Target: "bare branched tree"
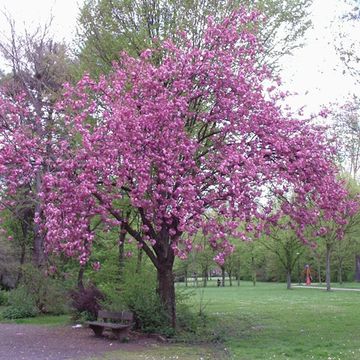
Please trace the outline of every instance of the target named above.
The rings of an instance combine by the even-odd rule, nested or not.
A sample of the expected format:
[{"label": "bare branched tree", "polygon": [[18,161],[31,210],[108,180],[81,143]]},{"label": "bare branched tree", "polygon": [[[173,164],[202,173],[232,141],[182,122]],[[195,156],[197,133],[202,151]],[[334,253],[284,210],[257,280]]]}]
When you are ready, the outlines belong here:
[{"label": "bare branched tree", "polygon": [[[1,77],[1,90],[2,96],[6,96],[8,100],[15,100],[18,94],[25,94],[30,114],[23,120],[33,126],[30,128],[40,137],[46,139],[49,145],[48,150],[50,157],[52,139],[56,120],[56,113],[54,107],[64,82],[70,80],[70,72],[71,60],[67,53],[67,48],[65,44],[54,41],[51,35],[51,28],[52,18],[43,26],[39,26],[32,32],[26,30],[22,33],[18,32],[13,18],[6,12],[2,12],[2,17],[8,25],[9,32],[0,34],[0,54],[8,68]],[[44,265],[45,260],[43,238],[40,232],[39,225],[33,221],[36,214],[40,214],[40,207],[38,197],[41,187],[45,164],[36,171],[36,176],[29,184],[24,184],[23,195],[30,198],[24,206],[28,209],[21,210],[23,214],[32,213],[31,227],[33,242],[33,262],[38,266]],[[1,195],[6,197],[6,192]],[[19,208],[19,202],[16,207]]]}]

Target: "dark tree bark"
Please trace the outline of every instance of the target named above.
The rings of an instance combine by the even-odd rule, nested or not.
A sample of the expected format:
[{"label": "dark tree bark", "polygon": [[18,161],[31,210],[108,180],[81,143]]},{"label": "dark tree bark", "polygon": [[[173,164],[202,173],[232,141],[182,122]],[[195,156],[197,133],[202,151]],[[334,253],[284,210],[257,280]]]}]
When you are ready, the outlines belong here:
[{"label": "dark tree bark", "polygon": [[358,253],[355,257],[355,280],[358,282],[360,282],[360,256]]},{"label": "dark tree bark", "polygon": [[157,270],[158,284],[158,291],[161,301],[164,306],[166,311],[170,318],[171,327],[176,328],[176,315],[175,294],[174,277],[172,269],[173,263],[164,263],[166,264],[161,264]]},{"label": "dark tree bark", "polygon": [[[33,244],[33,262],[35,266],[39,268],[45,265],[46,259],[44,248],[44,239],[40,231],[39,225],[34,220],[33,225],[33,237],[34,235]],[[42,178],[40,171],[36,172],[35,185],[35,194],[39,194],[41,190]],[[39,202],[37,203],[34,210],[36,214],[40,214],[41,210]]]},{"label": "dark tree bark", "polygon": [[19,260],[20,264],[19,270],[16,281],[15,287],[17,287],[20,282],[20,281],[22,277],[22,265],[24,264],[25,260],[26,251],[26,247],[25,243],[22,243],[20,246],[20,256]]},{"label": "dark tree bark", "polygon": [[252,275],[252,280],[254,288],[256,285],[256,269],[255,258],[252,254],[251,259]]},{"label": "dark tree bark", "polygon": [[331,290],[331,270],[330,266],[331,252],[331,246],[328,244],[327,243],[326,250],[326,290],[329,291]]},{"label": "dark tree bark", "polygon": [[287,289],[291,289],[291,270],[289,269],[287,269],[286,277],[287,279]]},{"label": "dark tree bark", "polygon": [[343,259],[339,259],[338,274],[338,280],[339,284],[342,284],[343,282]]},{"label": "dark tree bark", "polygon": [[320,285],[322,284],[321,271],[321,263],[319,258],[317,259],[318,261],[317,260],[318,266],[318,281]]},{"label": "dark tree bark", "polygon": [[79,271],[78,274],[77,282],[77,286],[80,291],[83,291],[85,287],[84,286],[83,279],[84,277],[85,267],[84,265],[80,265]]},{"label": "dark tree bark", "polygon": [[223,288],[225,285],[225,268],[223,267],[221,267],[222,284],[221,284]]},{"label": "dark tree bark", "polygon": [[232,271],[228,271],[229,281],[229,286],[232,286]]},{"label": "dark tree bark", "polygon": [[124,247],[125,243],[126,233],[121,227],[120,231],[119,240],[119,258],[118,256],[119,264],[118,262],[119,267],[119,271],[120,279],[122,279],[124,271],[125,263],[125,258]]},{"label": "dark tree bark", "polygon": [[208,274],[208,270],[207,265],[203,270],[203,275],[202,273],[203,279],[203,287],[206,287],[207,286]]}]

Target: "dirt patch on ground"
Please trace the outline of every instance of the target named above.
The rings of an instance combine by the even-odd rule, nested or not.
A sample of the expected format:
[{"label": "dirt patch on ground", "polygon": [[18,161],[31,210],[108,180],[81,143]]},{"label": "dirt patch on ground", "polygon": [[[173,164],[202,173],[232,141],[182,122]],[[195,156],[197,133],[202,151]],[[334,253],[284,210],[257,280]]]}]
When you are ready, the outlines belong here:
[{"label": "dirt patch on ground", "polygon": [[132,351],[145,351],[154,344],[156,340],[134,335],[128,343],[122,343],[116,340],[108,337],[102,338],[96,338],[90,329],[84,328],[72,328],[71,326],[51,327],[28,325],[4,324],[0,324],[0,360],[58,360],[83,359],[87,357],[98,356],[104,353],[117,350]]}]

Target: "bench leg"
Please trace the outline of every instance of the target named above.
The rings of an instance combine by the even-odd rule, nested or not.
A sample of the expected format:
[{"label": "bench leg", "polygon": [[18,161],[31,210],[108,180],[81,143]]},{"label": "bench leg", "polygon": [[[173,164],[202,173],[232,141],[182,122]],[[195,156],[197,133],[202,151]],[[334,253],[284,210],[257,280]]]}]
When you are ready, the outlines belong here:
[{"label": "bench leg", "polygon": [[102,336],[104,328],[101,326],[93,325],[89,325],[89,326],[94,332],[95,336],[100,337]]},{"label": "bench leg", "polygon": [[123,340],[128,337],[129,333],[129,328],[123,328],[121,329],[112,329],[113,334],[114,334],[119,341]]}]

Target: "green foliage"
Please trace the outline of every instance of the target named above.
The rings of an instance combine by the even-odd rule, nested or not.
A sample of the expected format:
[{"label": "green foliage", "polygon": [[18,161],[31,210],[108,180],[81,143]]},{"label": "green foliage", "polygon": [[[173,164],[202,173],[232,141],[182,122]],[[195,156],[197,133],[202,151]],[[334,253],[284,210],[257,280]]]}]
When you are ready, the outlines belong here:
[{"label": "green foliage", "polygon": [[229,15],[233,9],[245,6],[252,10],[260,10],[266,17],[267,21],[260,24],[258,31],[260,40],[264,46],[266,59],[258,60],[273,66],[281,56],[291,53],[293,49],[301,45],[300,40],[311,24],[308,18],[309,8],[313,0],[262,0],[254,2],[247,0],[235,0],[219,1],[215,0],[195,1],[172,0],[164,1],[92,0],[86,0],[79,16],[79,24],[80,72],[85,70],[96,76],[103,72],[110,71],[112,61],[118,60],[121,51],[126,51],[133,56],[138,56],[144,49],[158,46],[158,42],[170,37],[176,42],[178,38],[178,32],[184,30],[188,33],[188,38],[195,44],[201,44],[201,37],[207,22],[207,18],[210,14],[219,20]]},{"label": "green foliage", "polygon": [[27,296],[33,299],[37,310],[39,313],[58,314],[64,314],[67,310],[67,304],[68,300],[67,296],[66,285],[63,281],[47,275],[44,270],[39,269],[30,264],[24,265],[22,271],[21,286],[25,289]]},{"label": "green foliage", "polygon": [[9,293],[5,291],[1,291],[0,289],[0,306],[3,306],[8,304],[8,298]]},{"label": "green foliage", "polygon": [[135,271],[136,265],[135,261],[129,264],[125,270],[124,279],[121,294],[124,306],[134,312],[137,325],[142,331],[152,333],[160,333],[166,335],[173,335],[173,329],[164,324],[168,323],[165,311],[163,309],[159,298],[156,291],[156,274],[152,267],[143,265],[137,272]]},{"label": "green foliage", "polygon": [[38,312],[36,307],[35,300],[32,296],[28,294],[26,287],[21,286],[14,290],[9,293],[8,303],[9,305],[2,313],[2,317],[6,319],[16,319],[23,318],[32,317],[36,316]]}]

